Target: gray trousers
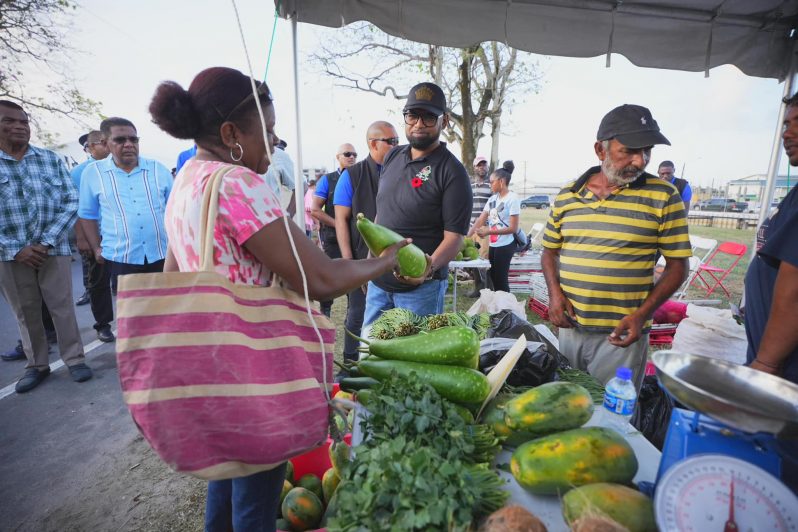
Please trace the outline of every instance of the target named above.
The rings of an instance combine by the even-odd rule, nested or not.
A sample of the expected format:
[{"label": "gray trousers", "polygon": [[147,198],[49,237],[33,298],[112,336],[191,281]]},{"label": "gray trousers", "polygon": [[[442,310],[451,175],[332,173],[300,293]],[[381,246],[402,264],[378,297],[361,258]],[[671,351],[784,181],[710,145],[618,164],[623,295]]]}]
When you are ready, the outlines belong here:
[{"label": "gray trousers", "polygon": [[633,344],[625,348],[612,345],[607,341],[608,333],[599,333],[587,332],[577,328],[559,328],[559,350],[570,362],[573,367],[587,372],[605,385],[610,380],[615,377],[615,373],[618,367],[629,367],[633,372],[633,382],[638,392],[642,384],[645,371],[649,341],[649,333],[644,334]]},{"label": "gray trousers", "polygon": [[28,361],[26,368],[43,369],[49,367],[49,350],[42,319],[42,299],[46,304],[52,317],[57,335],[60,355],[65,364],[70,366],[84,362],[84,352],[73,304],[71,265],[71,256],[49,256],[39,270],[14,261],[0,261],[0,290],[17,318],[23,347]]}]

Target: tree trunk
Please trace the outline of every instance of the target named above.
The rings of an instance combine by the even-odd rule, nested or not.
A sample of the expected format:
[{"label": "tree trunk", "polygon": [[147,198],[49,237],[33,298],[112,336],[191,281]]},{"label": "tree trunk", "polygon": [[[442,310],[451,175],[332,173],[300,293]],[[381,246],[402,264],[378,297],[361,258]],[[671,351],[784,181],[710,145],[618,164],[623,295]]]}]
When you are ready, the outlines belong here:
[{"label": "tree trunk", "polygon": [[498,156],[500,139],[501,123],[501,119],[500,115],[496,114],[492,117],[491,124],[491,137],[492,141],[491,146],[490,165],[491,171],[501,166]]},{"label": "tree trunk", "polygon": [[462,131],[461,148],[461,161],[470,174],[473,172],[472,163],[475,157],[477,139],[475,133],[475,116],[473,110],[471,95],[471,86],[472,80],[471,73],[474,54],[474,48],[463,49],[461,56],[462,60],[459,66],[458,73],[458,84],[460,91],[462,114],[461,133]]}]

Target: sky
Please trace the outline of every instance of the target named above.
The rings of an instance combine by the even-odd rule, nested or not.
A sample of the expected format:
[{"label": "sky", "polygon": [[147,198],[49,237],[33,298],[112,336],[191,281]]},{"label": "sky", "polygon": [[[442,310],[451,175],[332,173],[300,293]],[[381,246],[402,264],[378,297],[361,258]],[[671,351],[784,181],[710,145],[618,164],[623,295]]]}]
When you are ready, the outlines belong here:
[{"label": "sky", "polygon": [[[648,170],[654,172],[661,159],[673,160],[678,173],[696,185],[716,187],[734,179],[767,172],[783,87],[777,80],[749,77],[730,65],[714,68],[711,75],[635,67],[620,55],[613,55],[611,68],[605,68],[605,56],[590,59],[535,56],[544,72],[541,90],[504,112],[499,159],[513,159],[516,165],[515,181],[528,180],[528,186],[562,183],[577,176],[596,163],[593,145],[599,122],[605,113],[624,102],[648,106],[672,146],[655,146]],[[72,72],[86,96],[102,102],[102,115],[127,117],[136,124],[141,140],[141,155],[157,159],[171,169],[179,152],[191,145],[168,136],[151,123],[147,108],[157,84],[172,79],[187,88],[196,73],[207,67],[223,65],[248,71],[232,3],[221,0],[108,2],[104,0],[81,0],[66,39],[80,52],[71,62]],[[366,155],[365,128],[376,119],[392,121],[403,138],[402,101],[335,87],[332,80],[316,74],[306,57],[329,32],[344,31],[299,23],[300,126],[303,166],[334,168],[336,148],[345,141],[353,143],[361,157]],[[267,80],[274,95],[277,115],[276,133],[289,142],[288,153],[296,158],[296,124],[291,53],[291,22],[278,20]],[[271,0],[237,0],[256,79],[263,79],[274,20]],[[85,129],[69,121],[50,121],[50,126],[64,142],[75,141]],[[490,138],[480,142],[478,154],[490,154]],[[407,88],[427,79],[407,79]],[[81,153],[72,146],[74,156],[80,161]],[[780,171],[786,172],[784,156]],[[459,147],[451,147],[459,157]]]}]

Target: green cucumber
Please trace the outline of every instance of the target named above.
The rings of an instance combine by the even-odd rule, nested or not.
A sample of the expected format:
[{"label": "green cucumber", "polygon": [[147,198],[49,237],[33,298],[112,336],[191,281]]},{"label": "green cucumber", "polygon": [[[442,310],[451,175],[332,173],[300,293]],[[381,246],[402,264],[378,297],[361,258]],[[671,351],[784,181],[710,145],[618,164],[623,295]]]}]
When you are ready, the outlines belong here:
[{"label": "green cucumber", "polygon": [[348,377],[342,379],[340,382],[340,389],[346,392],[350,392],[372,388],[380,384],[380,382],[370,377]]},{"label": "green cucumber", "polygon": [[[391,230],[374,223],[368,219],[360,212],[357,216],[356,226],[372,254],[378,257],[387,248],[406,238]],[[398,251],[397,258],[401,275],[410,278],[419,278],[427,271],[427,261],[425,253],[414,244],[409,244]]]},{"label": "green cucumber", "polygon": [[368,357],[358,362],[358,366],[363,373],[378,380],[386,380],[394,371],[401,377],[407,377],[414,371],[423,382],[428,383],[444,398],[457,403],[483,402],[488,396],[490,389],[486,376],[478,371],[464,367],[391,360],[384,360],[373,357]]},{"label": "green cucumber", "polygon": [[477,333],[469,327],[455,326],[447,326],[429,332],[383,340],[360,340],[368,344],[368,353],[382,359],[466,367],[477,370],[479,359],[479,339]]}]

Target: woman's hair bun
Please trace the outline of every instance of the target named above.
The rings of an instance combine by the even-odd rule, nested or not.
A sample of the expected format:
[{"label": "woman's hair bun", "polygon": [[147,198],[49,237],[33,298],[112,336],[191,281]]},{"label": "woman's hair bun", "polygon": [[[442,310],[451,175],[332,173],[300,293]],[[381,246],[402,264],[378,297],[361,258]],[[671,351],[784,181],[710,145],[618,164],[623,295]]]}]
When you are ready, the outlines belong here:
[{"label": "woman's hair bun", "polygon": [[170,135],[179,139],[195,139],[199,136],[201,125],[199,115],[190,94],[177,83],[173,81],[165,81],[158,86],[150,104],[149,109],[153,122],[161,129]]},{"label": "woman's hair bun", "polygon": [[507,160],[502,164],[502,168],[509,173],[510,173],[511,175],[515,168],[515,166],[512,160]]}]

